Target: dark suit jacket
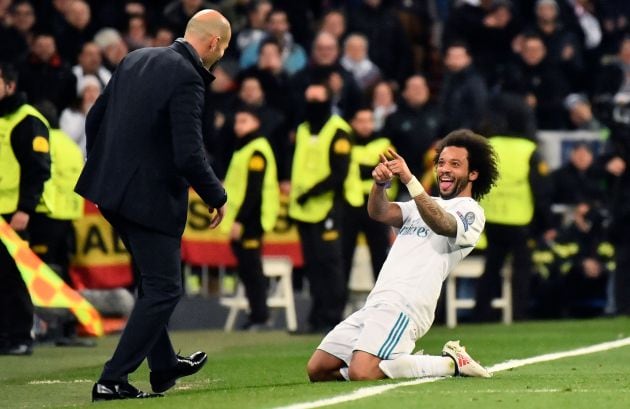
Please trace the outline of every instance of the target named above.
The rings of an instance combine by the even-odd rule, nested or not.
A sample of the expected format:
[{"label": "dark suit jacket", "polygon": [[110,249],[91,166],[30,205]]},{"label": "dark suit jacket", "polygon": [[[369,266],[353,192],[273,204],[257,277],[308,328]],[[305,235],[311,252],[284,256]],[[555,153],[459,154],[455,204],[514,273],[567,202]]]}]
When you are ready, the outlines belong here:
[{"label": "dark suit jacket", "polygon": [[109,83],[88,114],[86,124],[88,158],[76,187],[76,192],[105,209],[137,223],[171,235],[181,235],[186,222],[188,198],[188,187],[192,186],[208,205],[215,208],[223,205],[227,199],[225,191],[211,168],[203,143],[203,118],[208,87],[213,77],[203,66],[194,49],[179,38],[172,46],[140,49],[131,53],[122,61]]}]

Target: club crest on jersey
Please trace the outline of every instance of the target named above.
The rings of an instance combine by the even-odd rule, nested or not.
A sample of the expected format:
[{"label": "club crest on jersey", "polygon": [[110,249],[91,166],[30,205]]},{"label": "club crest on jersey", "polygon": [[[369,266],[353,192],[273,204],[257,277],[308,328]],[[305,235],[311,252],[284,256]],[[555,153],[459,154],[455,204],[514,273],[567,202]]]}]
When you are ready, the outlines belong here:
[{"label": "club crest on jersey", "polygon": [[470,226],[474,223],[475,219],[475,214],[472,212],[468,212],[464,215],[463,215],[458,211],[456,211],[456,212],[458,216],[461,220],[463,224],[464,228],[464,231],[467,232],[469,227]]}]

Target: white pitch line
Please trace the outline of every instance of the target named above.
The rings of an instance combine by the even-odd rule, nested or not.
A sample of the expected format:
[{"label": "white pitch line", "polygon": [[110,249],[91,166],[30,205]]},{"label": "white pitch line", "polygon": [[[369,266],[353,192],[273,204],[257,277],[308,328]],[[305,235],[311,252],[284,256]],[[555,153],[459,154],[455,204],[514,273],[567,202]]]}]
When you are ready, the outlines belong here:
[{"label": "white pitch line", "polygon": [[[350,393],[320,400],[289,405],[276,408],[277,409],[306,409],[317,408],[361,399],[381,394],[388,391],[402,387],[434,382],[445,379],[444,377],[429,377],[391,384],[360,388]],[[528,365],[582,355],[605,351],[630,345],[630,337],[614,341],[606,342],[572,350],[546,354],[523,359],[512,360],[494,365],[487,368],[491,372],[498,372]]]}]

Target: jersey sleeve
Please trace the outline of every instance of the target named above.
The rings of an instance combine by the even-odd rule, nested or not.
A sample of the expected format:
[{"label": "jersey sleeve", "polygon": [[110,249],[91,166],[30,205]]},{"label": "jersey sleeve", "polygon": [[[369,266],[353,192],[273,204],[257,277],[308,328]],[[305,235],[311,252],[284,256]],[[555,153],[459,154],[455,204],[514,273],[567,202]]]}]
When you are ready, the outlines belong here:
[{"label": "jersey sleeve", "polygon": [[409,218],[413,216],[413,212],[418,210],[417,209],[414,200],[409,200],[411,201],[401,202],[394,202],[394,204],[398,205],[401,210],[402,214],[402,224],[405,224],[409,219]]},{"label": "jersey sleeve", "polygon": [[465,248],[468,247],[474,247],[479,240],[485,224],[485,215],[483,210],[473,199],[459,202],[453,208],[448,209],[448,213],[452,214],[457,222],[457,236],[449,239],[449,244]]}]

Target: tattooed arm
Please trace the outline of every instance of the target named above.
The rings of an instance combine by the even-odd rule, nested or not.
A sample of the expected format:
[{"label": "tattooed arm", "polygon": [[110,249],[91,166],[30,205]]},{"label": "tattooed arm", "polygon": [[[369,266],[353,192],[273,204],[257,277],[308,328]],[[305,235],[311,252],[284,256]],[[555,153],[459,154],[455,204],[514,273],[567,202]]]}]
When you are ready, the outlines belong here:
[{"label": "tattooed arm", "polygon": [[[425,191],[413,198],[415,203],[422,218],[431,229],[437,234],[450,237],[456,237],[457,233],[457,222],[454,216],[445,210]],[[387,167],[391,172],[399,177],[402,183],[407,184],[412,180],[413,176],[404,159],[394,151],[390,149],[389,153],[394,159],[387,162]]]}]

